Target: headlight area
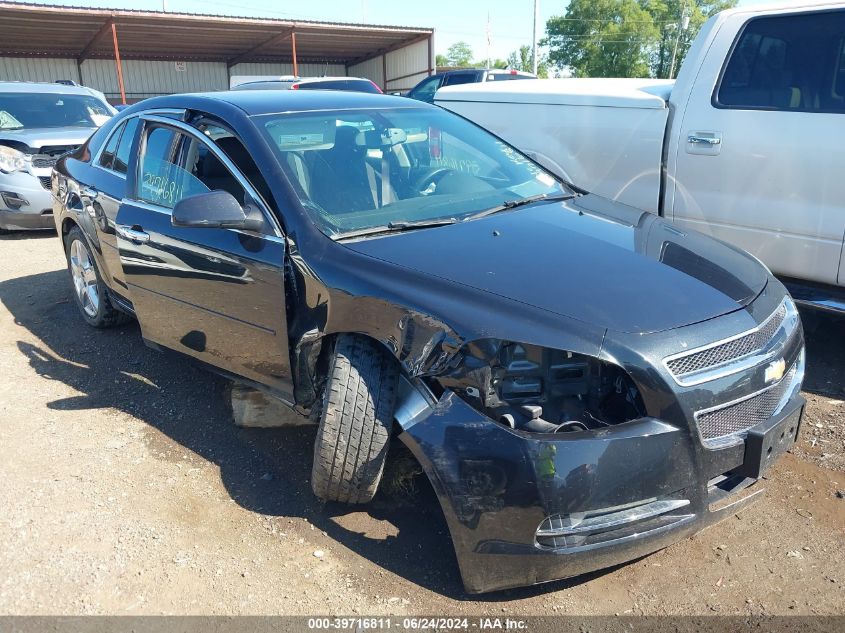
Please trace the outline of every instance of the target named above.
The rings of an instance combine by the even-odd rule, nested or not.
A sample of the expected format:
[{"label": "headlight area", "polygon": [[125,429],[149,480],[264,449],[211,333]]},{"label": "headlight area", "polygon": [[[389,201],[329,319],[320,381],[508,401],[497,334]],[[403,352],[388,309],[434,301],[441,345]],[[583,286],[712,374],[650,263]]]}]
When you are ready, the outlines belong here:
[{"label": "headlight area", "polygon": [[22,171],[26,169],[28,162],[28,157],[25,153],[6,145],[0,145],[0,172],[7,173],[11,173],[17,171]]},{"label": "headlight area", "polygon": [[619,367],[596,358],[566,351],[494,339],[483,339],[467,344],[457,356],[448,370],[426,381],[437,396],[448,389],[489,418],[509,428],[534,433],[561,433],[596,430],[621,424],[645,416],[645,408],[639,391],[627,373]]}]

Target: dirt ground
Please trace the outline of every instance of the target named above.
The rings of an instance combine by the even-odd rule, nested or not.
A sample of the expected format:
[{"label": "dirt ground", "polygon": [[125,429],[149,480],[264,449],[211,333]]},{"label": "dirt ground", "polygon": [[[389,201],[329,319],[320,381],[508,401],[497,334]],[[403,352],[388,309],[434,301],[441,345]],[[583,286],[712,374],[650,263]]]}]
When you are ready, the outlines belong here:
[{"label": "dirt ground", "polygon": [[0,236],[0,607],[0,614],[431,614],[449,615],[662,614],[845,614],[845,321],[813,317],[808,324],[807,415],[799,447],[780,461],[768,476],[766,497],[737,516],[651,556],[589,577],[477,597],[463,592],[447,530],[431,490],[424,482],[413,497],[379,497],[371,507],[356,510],[318,503],[308,484],[314,428],[241,429],[232,425],[223,379],[145,348],[135,323],[101,333],[85,326],[75,310],[58,238],[50,234]]}]

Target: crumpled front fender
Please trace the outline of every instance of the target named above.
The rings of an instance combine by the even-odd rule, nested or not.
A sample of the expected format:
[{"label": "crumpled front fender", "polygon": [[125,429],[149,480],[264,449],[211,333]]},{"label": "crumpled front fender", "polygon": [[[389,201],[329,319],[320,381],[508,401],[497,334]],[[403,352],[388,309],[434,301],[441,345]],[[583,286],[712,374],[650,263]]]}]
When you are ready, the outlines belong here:
[{"label": "crumpled front fender", "polygon": [[[696,485],[693,462],[683,431],[658,420],[645,418],[600,431],[549,435],[518,432],[489,420],[449,390],[428,408],[399,408],[397,419],[405,426],[400,437],[418,459],[434,487],[449,526],[464,584],[469,592],[482,592],[572,576],[634,558],[642,544],[618,547],[544,551],[536,542],[536,531],[545,518],[553,515],[572,516],[680,494]],[[643,555],[667,544],[657,538],[646,545]],[[682,510],[679,520],[687,521],[691,513]]]}]

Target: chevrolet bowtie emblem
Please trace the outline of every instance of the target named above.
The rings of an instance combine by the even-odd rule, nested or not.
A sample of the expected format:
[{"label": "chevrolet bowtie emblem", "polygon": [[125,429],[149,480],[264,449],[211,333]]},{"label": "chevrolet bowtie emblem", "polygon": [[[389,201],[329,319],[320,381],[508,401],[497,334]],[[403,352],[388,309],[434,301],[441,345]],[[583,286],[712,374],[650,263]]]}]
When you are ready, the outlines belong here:
[{"label": "chevrolet bowtie emblem", "polygon": [[784,359],[775,361],[768,365],[765,370],[765,382],[768,383],[779,381],[784,375],[786,367],[786,363]]}]

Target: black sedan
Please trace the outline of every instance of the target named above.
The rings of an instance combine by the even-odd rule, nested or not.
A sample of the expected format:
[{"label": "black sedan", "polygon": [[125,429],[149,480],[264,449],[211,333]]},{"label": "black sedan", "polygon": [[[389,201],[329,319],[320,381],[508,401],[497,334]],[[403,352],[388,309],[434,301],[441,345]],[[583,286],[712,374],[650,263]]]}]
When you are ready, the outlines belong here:
[{"label": "black sedan", "polygon": [[569,186],[499,138],[444,110],[406,99],[354,93],[248,91],[152,98],[123,111],[59,164],[53,176],[55,216],[81,317],[94,328],[136,317],[147,344],[179,353],[279,398],[318,421],[312,487],[322,499],[352,503],[369,502],[378,487],[391,436],[397,434],[417,457],[441,500],[467,590],[481,592],[576,575],[647,554],[734,512],[758,493],[757,478],[796,438],[803,408],[804,344],[798,314],[781,284],[755,259],[724,244]]}]

